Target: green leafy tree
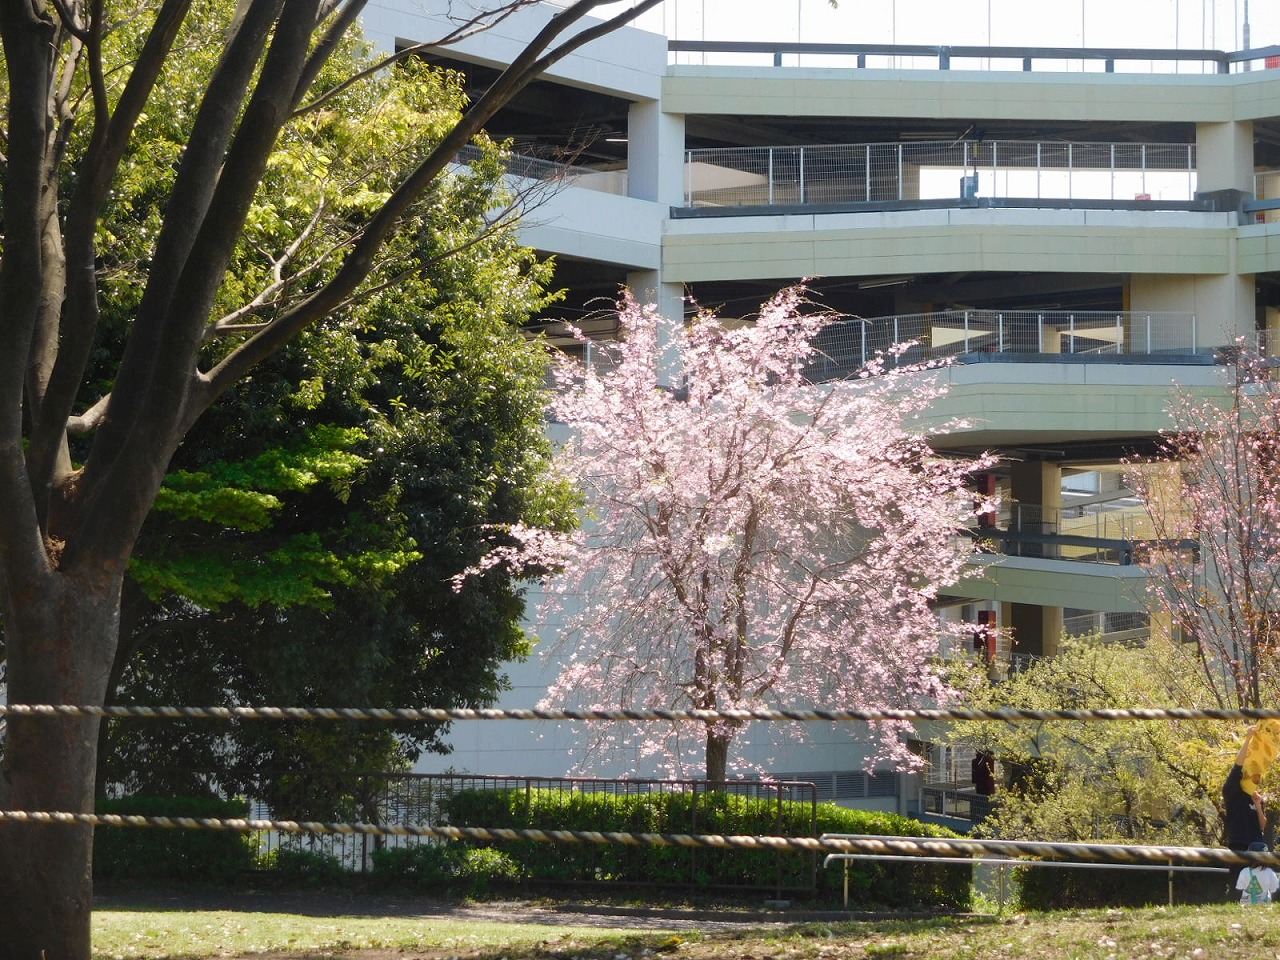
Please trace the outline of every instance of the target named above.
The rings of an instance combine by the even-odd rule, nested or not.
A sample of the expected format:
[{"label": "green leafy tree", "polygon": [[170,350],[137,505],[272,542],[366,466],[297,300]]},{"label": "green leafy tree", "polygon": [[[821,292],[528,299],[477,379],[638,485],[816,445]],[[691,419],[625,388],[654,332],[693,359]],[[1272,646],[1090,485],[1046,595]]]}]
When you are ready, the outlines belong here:
[{"label": "green leafy tree", "polygon": [[[1003,764],[1006,780],[996,792],[993,813],[979,828],[986,835],[1013,839],[1214,845],[1222,834],[1216,805],[1225,755],[1238,747],[1222,724],[1209,721],[1162,720],[1158,721],[1112,721],[968,722],[955,725],[949,736],[952,741],[991,751]],[[982,677],[971,677],[969,704],[978,709],[996,708],[1057,709],[1168,707],[1178,705],[1151,682],[1155,660],[1163,655],[1159,641],[1141,649],[1099,644],[1086,638],[1067,639],[1056,657],[1039,661],[1006,681],[992,684]]]},{"label": "green leafy tree", "polygon": [[[501,155],[489,148],[418,217],[413,238],[388,247],[386,269],[397,281],[372,290],[339,316],[315,325],[235,388],[191,431],[176,454],[130,565],[111,685],[119,702],[489,706],[503,685],[497,664],[526,653],[517,585],[497,571],[462,597],[441,584],[477,556],[476,532],[499,524],[565,525],[570,502],[547,471],[548,444],[543,433],[544,353],[516,332],[529,313],[547,304],[541,288],[549,272],[510,236],[512,197],[502,181]],[[328,819],[350,809],[341,786],[323,771],[403,767],[423,749],[446,750],[441,727],[238,725],[124,724],[115,724],[99,782],[160,793],[229,789],[284,804],[286,815]],[[377,200],[388,157],[435,136],[457,95],[448,78],[408,64],[331,100],[325,123],[281,146],[249,217],[261,230],[276,231],[300,202],[348,211]],[[168,186],[153,176],[128,179],[112,201],[124,215],[111,225],[119,256],[110,275],[123,305],[143,283],[145,266],[132,252],[159,217]],[[213,57],[194,51],[191,70],[159,92],[139,150],[166,155],[181,138],[181,117]],[[270,286],[257,246],[239,249],[232,269],[238,281]],[[352,36],[325,68],[338,79],[370,65]],[[376,150],[367,146],[370,117],[377,118]]]},{"label": "green leafy tree", "polygon": [[[499,108],[552,63],[656,5],[659,0],[635,0],[618,8],[600,0],[576,0],[557,12],[484,93],[469,104],[456,84],[426,77],[417,92],[379,88],[380,72],[347,71],[339,61],[365,0],[158,0],[133,5],[108,0],[0,3],[4,66],[3,247],[0,257],[0,592],[8,703],[103,704],[116,662],[123,588],[134,549],[175,457],[200,419],[236,385],[270,375],[263,365],[308,331],[350,318],[360,302],[402,286],[439,252],[459,251],[473,243],[461,219],[458,234],[441,236],[429,212],[488,202],[449,166]],[[0,824],[0,958],[87,960],[90,954],[90,828]],[[89,812],[93,802],[99,725],[92,718],[12,718],[6,727],[0,809]],[[496,0],[478,22],[509,14],[530,0]],[[167,110],[166,90],[198,77],[176,111]],[[279,192],[272,178],[289,165],[299,177],[293,190]],[[591,25],[583,17],[605,8],[611,19]],[[293,424],[302,436],[313,423],[300,414]]]},{"label": "green leafy tree", "polygon": [[[519,621],[525,605],[515,582],[497,569],[457,594],[444,581],[477,559],[482,531],[512,522],[563,528],[571,505],[563,487],[547,475],[548,444],[542,429],[544,366],[542,352],[515,333],[514,325],[542,301],[535,280],[541,273],[506,236],[492,235],[422,283],[374,298],[357,312],[385,313],[381,319],[324,329],[268,367],[280,380],[259,377],[236,392],[236,403],[200,424],[174,462],[192,469],[172,471],[131,565],[118,666],[123,702],[490,706],[503,685],[497,666],[528,651]],[[138,791],[191,792],[217,787],[266,799],[288,817],[331,818],[350,811],[351,777],[333,778],[332,772],[400,768],[424,749],[446,750],[442,729],[424,726],[242,723],[228,736],[224,725],[115,723],[102,779]],[[243,421],[253,420],[255,445],[276,442],[249,461],[212,460],[244,450]],[[302,414],[315,425],[298,441],[293,423]]]}]

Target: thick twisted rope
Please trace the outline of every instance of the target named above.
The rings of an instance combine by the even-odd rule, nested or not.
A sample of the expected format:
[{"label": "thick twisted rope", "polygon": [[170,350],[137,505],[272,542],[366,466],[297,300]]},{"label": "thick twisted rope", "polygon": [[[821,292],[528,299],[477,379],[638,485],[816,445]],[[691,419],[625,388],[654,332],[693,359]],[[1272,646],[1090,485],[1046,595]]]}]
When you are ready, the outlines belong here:
[{"label": "thick twisted rope", "polygon": [[487,842],[527,841],[568,844],[695,848],[950,857],[963,864],[975,856],[990,854],[1033,857],[1052,860],[1080,860],[1098,863],[1223,865],[1240,863],[1280,865],[1280,856],[1272,853],[1239,852],[1215,848],[967,839],[963,838],[855,837],[803,837],[666,834],[441,826],[402,824],[343,823],[87,814],[56,812],[0,811],[0,822],[243,832],[271,831],[299,834],[402,836]]},{"label": "thick twisted rope", "polygon": [[1066,709],[972,708],[871,709],[861,710],[835,709],[668,710],[598,709],[330,708],[292,707],[83,706],[48,704],[0,704],[0,717],[69,717],[183,719],[351,720],[441,722],[460,720],[692,722],[739,721],[862,722],[899,721],[1002,721],[1006,722],[1160,720],[1247,720],[1280,719],[1280,709],[1126,708]]}]

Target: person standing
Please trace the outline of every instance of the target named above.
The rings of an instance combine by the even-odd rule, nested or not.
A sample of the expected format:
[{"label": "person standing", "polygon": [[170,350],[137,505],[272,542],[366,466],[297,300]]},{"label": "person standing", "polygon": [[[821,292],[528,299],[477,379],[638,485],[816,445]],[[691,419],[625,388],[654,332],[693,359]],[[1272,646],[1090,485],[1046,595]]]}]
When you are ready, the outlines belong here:
[{"label": "person standing", "polygon": [[[1250,727],[1222,788],[1222,794],[1227,848],[1237,851],[1248,851],[1255,843],[1265,843],[1267,823],[1264,796],[1258,787],[1280,750],[1280,720],[1264,720]],[[1240,873],[1238,867],[1232,879],[1233,887]]]}]

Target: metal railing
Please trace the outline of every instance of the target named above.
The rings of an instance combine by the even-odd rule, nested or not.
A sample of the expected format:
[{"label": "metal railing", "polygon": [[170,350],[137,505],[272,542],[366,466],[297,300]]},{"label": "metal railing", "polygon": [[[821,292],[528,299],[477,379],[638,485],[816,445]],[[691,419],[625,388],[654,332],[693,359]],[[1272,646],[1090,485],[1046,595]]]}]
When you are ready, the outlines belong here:
[{"label": "metal railing", "polygon": [[1256,171],[1253,177],[1253,199],[1244,201],[1244,211],[1252,216],[1255,223],[1271,223],[1280,222],[1280,170],[1272,169],[1264,171]]},{"label": "metal railing", "polygon": [[[508,155],[505,162],[506,173],[513,177],[625,196],[628,192],[628,178],[626,168],[605,170],[598,170],[590,167],[513,153]],[[458,164],[469,165],[480,159],[482,154],[479,148],[468,145],[459,151],[455,159]]]},{"label": "metal railing", "polygon": [[1166,357],[1175,356],[1197,356],[1195,314],[1177,312],[956,310],[840,321],[823,329],[814,342],[819,352],[805,372],[814,383],[847,377],[896,344],[914,344],[893,361],[901,365],[969,355],[978,360],[982,354],[1045,355],[1069,354],[1076,360],[1101,357],[1132,356]]},{"label": "metal railing", "polygon": [[951,783],[945,784],[933,783],[920,787],[917,803],[917,815],[921,814],[979,823],[991,814],[995,802],[991,796],[977,793],[972,783]]},{"label": "metal railing", "polygon": [[[562,806],[571,811],[585,794],[623,796],[678,794],[689,799],[679,807],[688,814],[687,820],[666,823],[669,832],[697,834],[711,828],[718,833],[757,833],[762,818],[770,821],[770,829],[782,835],[795,814],[784,812],[784,804],[807,808],[803,836],[817,836],[817,788],[811,782],[734,780],[712,785],[703,780],[646,780],[433,774],[368,773],[322,775],[330,792],[341,785],[352,798],[353,809],[340,812],[371,822],[494,827],[508,824],[466,822],[467,816],[459,814],[455,798],[470,792],[502,792],[532,806],[536,792],[539,812]],[[375,850],[440,843],[430,838],[409,836],[305,835],[260,831],[256,836],[259,862],[269,869],[279,860],[278,851],[304,851],[328,858],[350,872],[365,873],[373,868]],[[816,859],[812,857],[778,861],[778,876],[762,876],[754,886],[764,889],[811,889],[816,881]],[[688,860],[687,885],[699,886],[699,871],[709,858],[724,857],[722,852],[684,850]],[[275,810],[260,801],[252,801],[250,816],[255,819],[312,819],[294,810]],[[739,801],[730,806],[722,801],[726,793]]]},{"label": "metal railing", "polygon": [[1099,611],[1065,617],[1063,621],[1063,634],[1075,637],[1094,636],[1102,642],[1123,642],[1148,633],[1150,628],[1150,614],[1142,612],[1106,612]]},{"label": "metal railing", "polygon": [[1183,143],[1112,143],[1000,140],[963,140],[806,146],[715,148],[685,151],[685,207],[787,206],[991,198],[1118,201],[1150,200],[1189,201],[1196,195],[1196,145]]},{"label": "metal railing", "polygon": [[1229,52],[1205,49],[1167,49],[1024,46],[934,45],[827,43],[792,41],[730,41],[669,39],[668,47],[672,63],[706,63],[711,56],[719,63],[746,64],[770,64],[776,67],[810,65],[820,57],[824,66],[893,69],[1002,69],[1074,71],[1161,73],[1183,72],[1184,64],[1193,72],[1216,74],[1250,71],[1280,55],[1280,45]]},{"label": "metal railing", "polygon": [[975,528],[972,535],[1005,555],[1127,565],[1134,563],[1135,544],[1155,538],[1149,516],[1140,505],[1120,506],[1104,503],[1056,508],[1009,501],[1001,503],[994,525]]}]

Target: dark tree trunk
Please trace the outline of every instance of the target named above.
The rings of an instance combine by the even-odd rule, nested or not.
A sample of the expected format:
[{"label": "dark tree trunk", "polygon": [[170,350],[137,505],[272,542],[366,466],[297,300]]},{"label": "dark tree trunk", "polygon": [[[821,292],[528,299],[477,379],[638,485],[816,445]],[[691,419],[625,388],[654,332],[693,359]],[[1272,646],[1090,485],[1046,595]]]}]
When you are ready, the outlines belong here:
[{"label": "dark tree trunk", "polygon": [[709,728],[706,737],[706,779],[711,786],[723,785],[726,780],[729,748],[732,738],[732,734],[718,733]]},{"label": "dark tree trunk", "polygon": [[[5,631],[10,703],[102,704],[117,636],[119,579],[113,576],[75,577],[55,573],[16,603],[5,603]],[[0,828],[0,960],[82,960],[90,955],[92,827],[6,823]],[[0,807],[20,811],[92,812],[99,725],[97,718],[9,718],[0,788]]]}]

